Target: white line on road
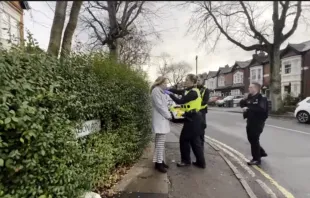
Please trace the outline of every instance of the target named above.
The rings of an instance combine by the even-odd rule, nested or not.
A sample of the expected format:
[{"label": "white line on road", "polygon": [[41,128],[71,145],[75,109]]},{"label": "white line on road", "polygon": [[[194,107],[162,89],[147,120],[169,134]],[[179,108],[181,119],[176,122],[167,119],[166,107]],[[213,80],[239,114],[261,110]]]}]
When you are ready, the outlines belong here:
[{"label": "white line on road", "polygon": [[[283,130],[294,132],[303,134],[308,135],[310,135],[310,133],[308,133],[306,132],[293,129],[281,127],[275,125],[265,124],[265,126],[271,127]],[[242,126],[247,126],[245,125],[247,124],[238,122],[235,124]]]},{"label": "white line on road", "polygon": [[277,198],[277,197],[273,191],[262,181],[260,179],[256,179],[256,181],[262,188],[269,196],[271,198]]},{"label": "white line on road", "polygon": [[209,141],[213,142],[211,143],[214,144],[220,149],[226,153],[232,158],[243,168],[248,172],[248,174],[252,176],[253,177],[255,177],[255,172],[250,169],[249,166],[248,166],[240,160],[241,159],[236,156],[236,155],[229,151],[219,144],[217,144],[217,143],[209,139]]},{"label": "white line on road", "polygon": [[[286,198],[294,198],[294,196],[288,191],[283,187],[278,184],[275,180],[260,168],[257,166],[253,166],[253,168],[255,168],[257,170],[277,188]],[[237,151],[229,146],[223,143],[208,136],[205,136],[208,140],[214,142],[216,146],[221,147],[218,145],[221,145],[229,150],[230,150],[241,158],[245,160],[246,161],[248,161],[248,159],[242,154],[238,151]],[[223,150],[224,152],[226,151],[224,150]]]}]

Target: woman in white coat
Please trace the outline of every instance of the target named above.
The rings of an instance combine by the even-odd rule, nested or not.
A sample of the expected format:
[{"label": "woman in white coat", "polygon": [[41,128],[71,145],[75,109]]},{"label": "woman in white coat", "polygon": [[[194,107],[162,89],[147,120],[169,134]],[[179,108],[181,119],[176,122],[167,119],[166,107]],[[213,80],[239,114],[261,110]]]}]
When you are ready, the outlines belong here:
[{"label": "woman in white coat", "polygon": [[166,138],[166,134],[170,132],[170,124],[169,120],[171,119],[171,114],[168,109],[168,104],[167,97],[164,93],[164,91],[167,87],[167,79],[163,77],[158,77],[154,83],[151,88],[152,106],[152,128],[155,135],[155,149],[154,153],[153,162],[155,163],[155,167],[159,172],[166,173],[168,168],[169,168],[164,161],[165,143]]}]

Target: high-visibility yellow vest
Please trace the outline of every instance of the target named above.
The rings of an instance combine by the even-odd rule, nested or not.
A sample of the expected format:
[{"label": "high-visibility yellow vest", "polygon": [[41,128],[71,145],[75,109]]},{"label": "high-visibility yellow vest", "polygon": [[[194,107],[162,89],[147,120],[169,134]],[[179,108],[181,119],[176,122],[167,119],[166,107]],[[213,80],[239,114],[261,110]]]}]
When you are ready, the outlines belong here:
[{"label": "high-visibility yellow vest", "polygon": [[[202,101],[203,101],[204,95],[206,90],[205,88],[201,94]],[[208,108],[208,104],[204,104],[206,105],[201,105],[201,109],[200,107],[201,110],[206,108],[207,106]]]},{"label": "high-visibility yellow vest", "polygon": [[[185,104],[181,105],[181,109],[185,112],[187,112],[193,110],[197,111],[198,112],[201,108],[202,99],[201,96],[199,89],[195,88],[191,89],[192,90],[196,91],[196,92],[198,96],[196,99],[189,102]],[[189,92],[190,91],[185,91],[185,95],[187,95]]]}]

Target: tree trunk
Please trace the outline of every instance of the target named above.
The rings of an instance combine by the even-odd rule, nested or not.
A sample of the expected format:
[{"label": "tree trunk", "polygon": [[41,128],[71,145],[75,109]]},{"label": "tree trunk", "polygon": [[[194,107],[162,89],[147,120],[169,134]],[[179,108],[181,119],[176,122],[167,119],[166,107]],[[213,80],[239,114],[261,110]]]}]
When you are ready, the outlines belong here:
[{"label": "tree trunk", "polygon": [[118,39],[115,38],[114,35],[118,35],[119,33],[119,29],[118,25],[116,7],[117,3],[114,1],[107,1],[108,12],[109,22],[109,27],[110,31],[109,32],[110,40],[108,44],[110,53],[110,57],[116,60],[117,62],[119,55],[119,46]]},{"label": "tree trunk", "polygon": [[111,58],[118,62],[119,58],[119,47],[118,40],[116,39],[112,41],[110,42],[112,43],[108,44],[110,55]]},{"label": "tree trunk", "polygon": [[282,106],[281,84],[281,77],[280,70],[281,66],[280,51],[280,46],[278,46],[274,45],[270,51],[269,55],[270,69],[271,74],[270,79],[270,91],[271,97],[272,111],[278,111]]},{"label": "tree trunk", "polygon": [[70,54],[71,51],[72,39],[77,25],[79,13],[82,5],[83,3],[83,1],[73,1],[72,8],[71,7],[70,17],[64,33],[62,44],[61,54],[61,58],[63,58]]},{"label": "tree trunk", "polygon": [[58,56],[60,48],[61,41],[64,24],[66,16],[67,1],[56,1],[56,5],[54,17],[52,26],[50,34],[50,39],[48,48],[47,52],[52,55],[57,56]]}]

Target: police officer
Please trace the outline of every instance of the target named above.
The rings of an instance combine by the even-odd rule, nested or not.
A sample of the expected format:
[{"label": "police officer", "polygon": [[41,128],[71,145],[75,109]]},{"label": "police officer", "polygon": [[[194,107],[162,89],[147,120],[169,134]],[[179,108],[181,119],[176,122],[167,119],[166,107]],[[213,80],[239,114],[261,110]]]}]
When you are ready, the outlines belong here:
[{"label": "police officer", "polygon": [[[208,107],[209,93],[209,89],[204,87],[204,80],[203,78],[199,78],[197,83],[197,87],[200,91],[201,96],[202,98],[202,102],[200,111],[205,124],[207,125],[206,119],[206,115],[208,112]],[[201,138],[203,146],[204,146],[205,138],[205,130],[203,130],[203,135],[202,133]]]},{"label": "police officer", "polygon": [[[200,91],[194,86],[197,82],[197,77],[192,74],[187,75],[184,85],[186,86],[185,92],[178,90],[170,89],[168,93],[174,102],[181,105],[181,109],[185,112],[183,116],[185,117],[184,125],[183,126],[180,137],[180,145],[181,161],[176,165],[179,167],[183,167],[191,165],[190,151],[191,147],[196,158],[196,162],[192,164],[200,168],[205,168],[206,166],[204,154],[204,150],[202,144],[201,136],[205,128],[205,124],[203,123],[203,119],[200,112],[201,104],[201,100]],[[182,97],[178,98],[171,93],[172,92],[176,94],[182,95]]]},{"label": "police officer", "polygon": [[266,98],[262,96],[259,92],[261,88],[260,83],[251,83],[249,87],[249,93],[247,97],[240,102],[240,106],[243,110],[244,114],[244,118],[247,119],[247,123],[246,130],[248,139],[251,145],[251,151],[253,159],[247,163],[250,165],[261,165],[261,157],[267,157],[267,153],[265,151],[261,146],[259,140],[260,136],[263,131],[265,124],[265,122],[268,117],[268,103]]}]

